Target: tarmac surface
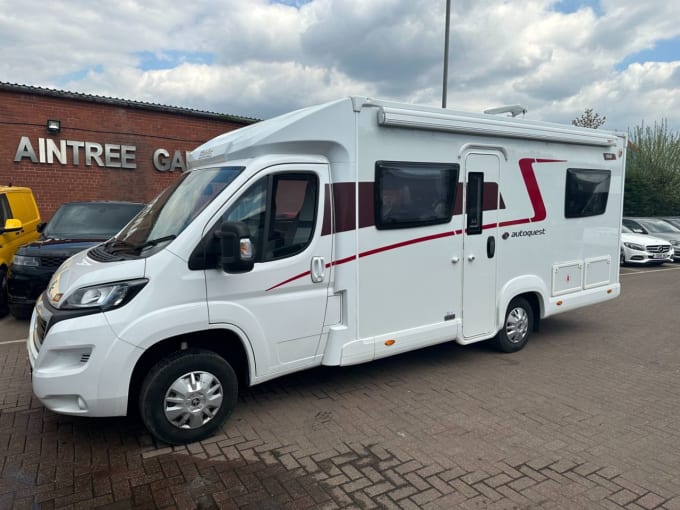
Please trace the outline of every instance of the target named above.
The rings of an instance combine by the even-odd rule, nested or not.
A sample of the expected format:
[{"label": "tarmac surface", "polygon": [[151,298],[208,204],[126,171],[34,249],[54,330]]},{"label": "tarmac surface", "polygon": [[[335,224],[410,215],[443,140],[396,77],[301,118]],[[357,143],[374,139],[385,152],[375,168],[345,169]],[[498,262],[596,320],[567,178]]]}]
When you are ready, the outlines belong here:
[{"label": "tarmac surface", "polygon": [[341,368],[321,367],[243,390],[237,408],[220,435],[199,443],[177,448],[155,443],[136,418],[89,419],[57,415],[45,409],[32,394],[24,340],[29,323],[0,319],[0,508],[51,509],[243,508],[250,509],[346,508],[517,509],[680,509],[680,312],[680,264],[657,268],[622,268],[622,296],[613,301],[546,319],[523,351],[507,356],[483,344],[463,347],[450,343],[359,366]]}]

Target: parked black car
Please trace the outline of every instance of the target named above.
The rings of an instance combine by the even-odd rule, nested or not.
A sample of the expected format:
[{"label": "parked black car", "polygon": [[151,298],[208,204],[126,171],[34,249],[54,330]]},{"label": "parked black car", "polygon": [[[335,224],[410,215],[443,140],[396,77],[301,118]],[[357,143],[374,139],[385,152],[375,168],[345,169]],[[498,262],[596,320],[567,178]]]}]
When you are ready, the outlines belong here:
[{"label": "parked black car", "polygon": [[7,284],[8,303],[11,315],[19,319],[26,319],[31,315],[36,299],[47,286],[53,274],[64,261],[76,253],[113,237],[143,208],[145,204],[129,202],[110,202],[73,202],[62,205],[48,223],[40,225],[41,236],[39,240],[19,248],[15,254],[9,269]]}]

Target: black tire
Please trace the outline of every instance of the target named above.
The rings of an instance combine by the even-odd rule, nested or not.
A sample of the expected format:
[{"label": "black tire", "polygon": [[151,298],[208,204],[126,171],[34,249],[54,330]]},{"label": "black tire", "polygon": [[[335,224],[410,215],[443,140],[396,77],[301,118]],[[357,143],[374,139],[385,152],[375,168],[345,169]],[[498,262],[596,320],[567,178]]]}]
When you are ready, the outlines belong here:
[{"label": "black tire", "polygon": [[[211,351],[195,350],[188,350],[175,353],[157,363],[149,372],[142,385],[139,397],[139,407],[141,419],[151,434],[159,440],[169,444],[177,445],[199,441],[209,437],[219,430],[226,421],[236,404],[238,392],[238,382],[234,370],[226,360]],[[213,408],[209,403],[208,394],[221,397],[220,403]],[[166,407],[166,398],[174,401],[178,404],[175,408]],[[184,383],[197,383],[196,377],[200,378],[195,389],[187,388]],[[186,391],[183,397],[173,389]],[[194,423],[187,423],[188,418]]]},{"label": "black tire", "polygon": [[4,268],[0,268],[0,318],[4,317],[9,312],[8,306],[8,302],[6,284],[7,279],[6,276],[6,271]]},{"label": "black tire", "polygon": [[625,255],[623,251],[621,251],[620,258],[620,266],[622,266],[626,265]]},{"label": "black tire", "polygon": [[495,338],[496,347],[501,351],[507,353],[517,352],[523,348],[528,342],[534,323],[533,309],[527,300],[518,296],[510,302],[506,311],[504,322],[501,329],[498,333]]}]

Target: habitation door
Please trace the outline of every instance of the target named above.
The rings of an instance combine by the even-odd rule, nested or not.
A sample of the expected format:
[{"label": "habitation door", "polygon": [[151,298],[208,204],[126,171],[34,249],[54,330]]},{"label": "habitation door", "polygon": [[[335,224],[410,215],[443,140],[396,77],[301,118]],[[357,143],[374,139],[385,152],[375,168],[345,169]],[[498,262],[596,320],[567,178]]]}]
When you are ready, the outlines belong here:
[{"label": "habitation door", "polygon": [[466,340],[486,335],[493,332],[495,328],[497,261],[496,251],[498,223],[500,164],[500,157],[493,153],[468,153],[465,158],[463,260],[463,335]]}]

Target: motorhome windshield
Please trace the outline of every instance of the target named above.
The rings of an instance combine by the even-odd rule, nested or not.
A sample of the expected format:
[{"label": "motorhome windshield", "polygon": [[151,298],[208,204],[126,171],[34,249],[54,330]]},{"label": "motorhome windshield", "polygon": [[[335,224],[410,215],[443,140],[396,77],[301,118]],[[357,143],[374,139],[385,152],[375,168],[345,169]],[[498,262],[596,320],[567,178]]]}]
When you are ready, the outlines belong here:
[{"label": "motorhome windshield", "polygon": [[179,180],[156,197],[135,219],[104,247],[109,252],[121,253],[130,252],[138,254],[147,249],[167,243],[179,235],[194,218],[241,173],[244,167],[228,166],[191,171],[183,175]]}]

